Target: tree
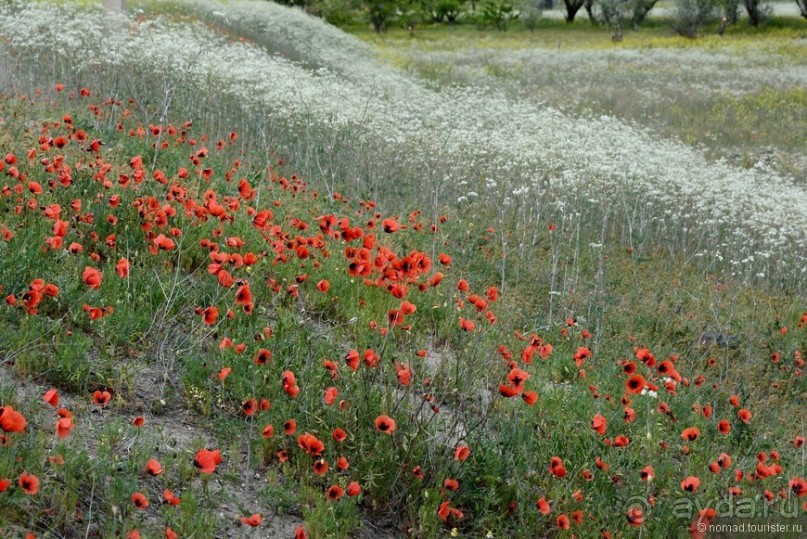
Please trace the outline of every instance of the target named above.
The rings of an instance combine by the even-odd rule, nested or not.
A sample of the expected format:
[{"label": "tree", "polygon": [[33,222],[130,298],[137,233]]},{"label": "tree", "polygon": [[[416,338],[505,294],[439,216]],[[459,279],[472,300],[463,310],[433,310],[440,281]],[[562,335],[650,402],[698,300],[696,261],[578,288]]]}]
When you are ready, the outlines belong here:
[{"label": "tree", "polygon": [[713,19],[714,11],[714,5],[713,0],[677,0],[677,5],[675,18],[673,24],[675,31],[684,37],[693,38],[697,37],[698,32],[702,26],[709,23]]},{"label": "tree", "polygon": [[575,17],[577,13],[584,4],[586,0],[563,0],[566,9],[566,13],[565,18],[566,22],[570,24],[574,22]]},{"label": "tree", "polygon": [[379,34],[387,29],[397,13],[397,3],[393,0],[365,0],[365,7],[370,21],[375,31]]},{"label": "tree", "polygon": [[743,0],[744,5],[749,18],[749,20],[752,26],[757,26],[769,15],[770,9],[768,6],[763,5],[763,0]]}]

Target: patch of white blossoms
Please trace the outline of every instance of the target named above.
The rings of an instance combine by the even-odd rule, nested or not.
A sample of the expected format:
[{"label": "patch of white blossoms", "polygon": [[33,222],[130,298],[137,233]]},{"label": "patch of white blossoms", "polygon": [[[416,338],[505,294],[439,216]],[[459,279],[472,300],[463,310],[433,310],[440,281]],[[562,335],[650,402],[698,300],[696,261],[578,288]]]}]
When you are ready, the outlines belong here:
[{"label": "patch of white blossoms", "polygon": [[[789,260],[787,272],[804,272],[807,241],[807,190],[760,164],[747,170],[723,162],[711,163],[697,150],[607,117],[574,117],[526,100],[516,100],[490,89],[471,87],[436,89],[420,80],[378,62],[367,45],[302,12],[263,1],[174,0],[207,23],[161,18],[114,17],[93,11],[59,8],[39,3],[0,10],[0,48],[26,55],[34,62],[60,61],[80,65],[143,66],[192,81],[201,91],[226,92],[248,110],[295,125],[329,129],[348,128],[365,146],[404,162],[415,163],[428,154],[434,162],[447,163],[446,184],[451,184],[458,199],[465,202],[479,193],[480,200],[528,201],[550,196],[555,200],[589,200],[619,207],[640,222],[675,228],[686,244],[711,257],[726,256],[741,264],[757,260],[756,272],[763,273],[778,260]],[[239,25],[249,30],[252,41],[235,41],[215,29],[216,25]],[[789,73],[788,77],[805,78],[805,73]],[[468,189],[458,189],[467,180]]]}]

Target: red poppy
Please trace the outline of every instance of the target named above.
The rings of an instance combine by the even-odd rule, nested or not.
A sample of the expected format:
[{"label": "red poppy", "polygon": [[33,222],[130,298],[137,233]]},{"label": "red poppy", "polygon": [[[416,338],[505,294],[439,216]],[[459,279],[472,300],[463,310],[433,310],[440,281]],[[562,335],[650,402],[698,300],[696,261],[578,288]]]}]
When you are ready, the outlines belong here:
[{"label": "red poppy", "polygon": [[120,258],[115,267],[117,275],[123,279],[129,277],[130,267],[129,261],[125,258]]},{"label": "red poppy", "polygon": [[344,441],[347,437],[347,434],[343,429],[339,428],[335,428],[332,433],[332,437],[335,441],[340,442]]},{"label": "red poppy", "polygon": [[241,520],[243,524],[248,526],[255,527],[259,526],[262,523],[263,519],[261,515],[256,513],[248,517],[242,517]]},{"label": "red poppy", "polygon": [[354,481],[349,483],[346,490],[347,494],[352,497],[359,495],[362,491],[361,487],[359,483]]},{"label": "red poppy", "polygon": [[655,472],[652,466],[647,466],[641,470],[640,475],[641,479],[646,482],[651,482],[655,476]]},{"label": "red poppy", "polygon": [[536,502],[536,506],[539,512],[544,515],[548,515],[551,511],[550,503],[544,498],[546,497],[542,497]]},{"label": "red poppy", "polygon": [[21,413],[16,411],[10,406],[6,406],[1,408],[0,409],[0,427],[3,431],[11,433],[18,432],[22,432],[26,429],[27,422],[25,418]]},{"label": "red poppy", "polygon": [[798,477],[793,477],[790,481],[788,485],[789,488],[797,497],[801,498],[807,496],[807,482],[804,478]]},{"label": "red poppy", "polygon": [[700,479],[694,476],[689,476],[683,480],[681,484],[682,489],[688,492],[695,493],[700,485]]},{"label": "red poppy", "polygon": [[198,451],[194,459],[194,466],[199,469],[201,473],[208,474],[215,472],[217,465],[221,463],[222,458],[219,450],[210,450],[203,448]]},{"label": "red poppy", "polygon": [[132,423],[135,427],[139,428],[143,426],[145,422],[145,420],[143,416],[138,416],[133,419]]},{"label": "red poppy", "polygon": [[58,392],[54,387],[45,393],[43,397],[43,401],[54,407],[58,406],[59,402],[59,396]]},{"label": "red poppy", "polygon": [[102,273],[97,269],[93,268],[89,266],[86,266],[82,274],[82,279],[84,283],[92,289],[96,289],[100,288],[103,279]]},{"label": "red poppy", "polygon": [[255,353],[253,360],[256,365],[266,365],[269,361],[271,359],[272,353],[270,350],[261,348]]},{"label": "red poppy", "polygon": [[568,517],[564,514],[562,514],[558,516],[556,520],[556,524],[558,528],[564,530],[568,530],[570,527],[570,521]]},{"label": "red poppy", "polygon": [[697,439],[700,433],[699,429],[696,427],[690,427],[683,430],[680,436],[683,439],[691,442]]},{"label": "red poppy", "polygon": [[311,455],[316,456],[321,456],[325,449],[324,443],[315,436],[309,433],[305,433],[297,437],[297,442],[299,447]]},{"label": "red poppy", "polygon": [[242,410],[247,417],[251,417],[257,412],[258,408],[258,403],[257,399],[253,398],[249,398],[242,403]]},{"label": "red poppy", "polygon": [[297,426],[296,420],[292,419],[288,419],[284,424],[284,433],[287,435],[292,435],[296,432]]},{"label": "red poppy", "polygon": [[344,494],[344,489],[338,485],[333,485],[326,491],[326,495],[329,500],[336,501],[340,499]]},{"label": "red poppy", "polygon": [[627,521],[630,526],[635,527],[641,527],[645,521],[645,516],[643,511],[640,506],[633,506],[628,510],[627,517]]},{"label": "red poppy", "polygon": [[4,491],[11,485],[11,481],[9,480],[4,479],[0,478],[0,492]]},{"label": "red poppy", "polygon": [[607,428],[607,421],[605,417],[598,413],[594,417],[592,421],[592,427],[597,433],[601,435],[605,435]]},{"label": "red poppy", "polygon": [[137,509],[145,510],[149,506],[149,502],[145,495],[139,492],[135,492],[131,497],[132,502]]},{"label": "red poppy", "polygon": [[446,478],[443,483],[444,490],[445,489],[451,491],[456,491],[459,487],[459,483],[457,480],[450,478]]},{"label": "red poppy", "polygon": [[75,426],[74,420],[70,416],[65,418],[60,418],[57,422],[56,427],[56,431],[58,438],[62,439],[66,438]]},{"label": "red poppy", "polygon": [[552,474],[557,477],[560,478],[564,477],[567,473],[566,469],[561,458],[557,456],[553,456],[550,461],[550,465],[549,469]]},{"label": "red poppy", "polygon": [[345,357],[345,361],[348,367],[353,371],[357,371],[360,364],[360,357],[358,351],[353,349],[347,353]]},{"label": "red poppy", "polygon": [[169,505],[174,506],[181,504],[181,500],[178,496],[177,498],[172,491],[168,489],[164,489],[163,494],[164,502]]},{"label": "red poppy", "polygon": [[103,407],[107,405],[111,398],[110,392],[105,390],[104,391],[96,390],[93,394],[93,402],[98,405]]},{"label": "red poppy", "polygon": [[145,470],[148,474],[152,476],[156,476],[163,472],[163,468],[160,462],[155,459],[151,458],[147,462]]},{"label": "red poppy", "polygon": [[644,388],[646,384],[646,380],[643,376],[639,374],[635,374],[630,378],[626,382],[626,387],[628,392],[632,394],[639,394]]},{"label": "red poppy", "polygon": [[530,406],[535,405],[538,399],[538,394],[533,391],[527,391],[522,394],[522,399]]},{"label": "red poppy", "polygon": [[455,449],[455,453],[454,457],[456,461],[463,462],[469,458],[470,452],[470,448],[466,445],[460,445]]},{"label": "red poppy", "polygon": [[315,474],[321,476],[328,472],[329,467],[328,462],[324,459],[320,459],[315,461],[313,466],[313,470]]},{"label": "red poppy", "polygon": [[22,488],[23,492],[29,495],[35,495],[38,493],[40,481],[35,475],[24,472],[18,477],[18,485]]},{"label": "red poppy", "polygon": [[743,408],[738,411],[738,416],[741,421],[747,424],[751,422],[750,421],[752,417],[752,415],[750,411],[744,408]]},{"label": "red poppy", "polygon": [[394,420],[390,417],[386,415],[379,415],[375,420],[375,425],[376,429],[391,436],[396,429],[396,424]]}]

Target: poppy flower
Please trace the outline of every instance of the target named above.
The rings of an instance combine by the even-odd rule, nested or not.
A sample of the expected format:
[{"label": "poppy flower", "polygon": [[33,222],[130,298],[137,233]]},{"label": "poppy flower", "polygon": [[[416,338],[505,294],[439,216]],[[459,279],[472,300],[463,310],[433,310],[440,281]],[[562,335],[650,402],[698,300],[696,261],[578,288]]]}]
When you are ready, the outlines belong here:
[{"label": "poppy flower", "polygon": [[641,480],[647,482],[651,482],[655,476],[654,468],[650,466],[647,466],[641,470],[640,474]]},{"label": "poppy flower", "polygon": [[644,377],[639,374],[635,374],[626,381],[626,388],[629,393],[634,394],[639,394],[646,385],[646,381]]},{"label": "poppy flower", "polygon": [[329,500],[336,501],[340,499],[344,494],[344,489],[338,485],[331,485],[326,492],[326,496]]},{"label": "poppy flower", "polygon": [[325,293],[329,290],[330,284],[328,280],[324,279],[317,283],[316,288],[321,292]]},{"label": "poppy flower", "polygon": [[43,401],[50,405],[54,407],[58,406],[59,402],[59,396],[58,392],[54,387],[45,393],[43,397]]},{"label": "poppy flower", "polygon": [[550,503],[544,498],[546,497],[542,497],[536,502],[536,506],[539,512],[544,515],[548,515],[551,511]]},{"label": "poppy flower", "polygon": [[688,492],[695,493],[700,485],[700,479],[694,476],[689,476],[683,480],[681,484],[682,489]]},{"label": "poppy flower", "polygon": [[375,425],[376,429],[391,436],[396,429],[396,424],[394,420],[390,417],[386,415],[379,415],[375,420]]},{"label": "poppy flower", "polygon": [[557,477],[560,478],[564,477],[567,473],[561,458],[557,456],[553,456],[550,461],[550,465],[549,469],[552,474]]},{"label": "poppy flower", "polygon": [[195,467],[199,469],[201,473],[208,474],[215,472],[217,465],[221,463],[222,458],[219,450],[210,450],[203,448],[197,452],[193,463]]},{"label": "poppy flower", "polygon": [[149,506],[149,502],[145,495],[139,492],[135,492],[131,497],[132,502],[134,506],[138,509],[143,510]]},{"label": "poppy flower", "polygon": [[630,526],[635,527],[641,527],[645,521],[645,516],[643,511],[640,506],[633,506],[628,510],[627,517],[627,521]]},{"label": "poppy flower", "polygon": [[58,438],[62,439],[66,438],[75,426],[74,420],[70,417],[66,417],[58,419],[56,426],[56,431]]},{"label": "poppy flower", "polygon": [[170,527],[166,527],[165,532],[165,538],[168,539],[178,539],[178,534],[171,528]]},{"label": "poppy flower", "polygon": [[463,462],[469,457],[470,453],[470,448],[465,445],[459,445],[455,450],[454,457],[456,461]]},{"label": "poppy flower", "polygon": [[151,458],[147,462],[145,470],[149,475],[153,476],[157,476],[163,472],[163,468],[160,462],[155,459]]},{"label": "poppy flower", "polygon": [[145,418],[142,416],[136,416],[132,421],[133,426],[139,428],[143,426],[145,422]]},{"label": "poppy flower", "polygon": [[328,406],[332,406],[335,402],[336,398],[337,398],[339,393],[337,387],[331,386],[326,389],[324,395],[324,401]]},{"label": "poppy flower", "polygon": [[176,506],[181,503],[181,499],[178,497],[176,497],[172,491],[168,489],[164,489],[163,494],[163,498],[165,503],[172,506]]},{"label": "poppy flower", "polygon": [[324,459],[320,459],[315,461],[313,466],[313,470],[316,475],[323,475],[328,472],[329,467],[328,462]]},{"label": "poppy flower", "polygon": [[96,390],[93,394],[93,402],[98,405],[102,407],[107,405],[111,398],[110,392],[105,390],[104,391]]},{"label": "poppy flower", "polygon": [[11,485],[11,481],[9,480],[4,479],[0,478],[0,492],[4,491]]},{"label": "poppy flower", "polygon": [[302,525],[298,525],[295,530],[295,532],[294,539],[308,539],[308,537],[304,527]]},{"label": "poppy flower", "polygon": [[262,433],[263,438],[268,439],[272,438],[274,435],[274,426],[270,424],[268,425],[267,425],[263,428]]},{"label": "poppy flower", "polygon": [[801,498],[807,496],[807,482],[804,478],[798,477],[793,477],[788,485],[790,490],[798,497]]},{"label": "poppy flower", "polygon": [[605,417],[598,413],[594,417],[592,421],[592,427],[597,433],[601,435],[605,435],[607,428],[607,421]]},{"label": "poppy flower", "polygon": [[359,353],[356,349],[352,349],[345,355],[345,362],[349,368],[353,371],[357,371],[360,364],[360,358]]},{"label": "poppy flower", "polygon": [[297,442],[299,447],[311,455],[316,456],[321,456],[325,449],[325,444],[315,436],[309,433],[305,433],[297,437]]},{"label": "poppy flower", "polygon": [[82,274],[82,281],[88,286],[92,289],[96,289],[100,288],[103,279],[102,273],[97,269],[93,268],[89,266],[86,266]]},{"label": "poppy flower", "polygon": [[241,522],[245,525],[253,527],[257,527],[262,523],[263,519],[261,515],[256,513],[248,517],[242,517]]},{"label": "poppy flower", "polygon": [[254,363],[259,366],[267,364],[271,358],[272,354],[270,350],[261,348],[256,353],[253,359]]},{"label": "poppy flower", "polygon": [[258,408],[258,403],[257,399],[253,398],[249,398],[242,403],[242,410],[247,417],[251,417],[257,412]]},{"label": "poppy flower", "polygon": [[521,396],[523,401],[530,406],[534,406],[538,399],[538,394],[533,391],[525,391]]},{"label": "poppy flower", "polygon": [[347,434],[343,429],[339,428],[335,428],[332,433],[332,437],[335,441],[340,442],[344,441],[347,437]]},{"label": "poppy flower", "polygon": [[128,278],[130,270],[130,265],[129,261],[125,258],[120,258],[115,267],[118,276],[123,279]]},{"label": "poppy flower", "polygon": [[24,472],[18,477],[18,485],[22,488],[23,492],[29,495],[35,495],[38,493],[40,481],[35,475]]},{"label": "poppy flower", "polygon": [[296,420],[292,419],[288,419],[284,424],[284,433],[287,435],[292,435],[296,432],[297,426]]},{"label": "poppy flower", "polygon": [[752,416],[751,412],[745,408],[741,408],[738,412],[738,416],[741,421],[747,424],[750,423]]},{"label": "poppy flower", "polygon": [[208,325],[214,325],[218,319],[219,313],[218,308],[214,307],[208,307],[200,312],[203,318],[203,322]]},{"label": "poppy flower", "polygon": [[471,320],[460,317],[459,319],[459,323],[460,327],[463,331],[469,332],[473,332],[475,328],[475,323]]},{"label": "poppy flower", "polygon": [[354,481],[348,484],[346,491],[348,495],[352,497],[356,496],[360,494],[362,490],[360,484]]},{"label": "poppy flower", "polygon": [[699,429],[696,427],[690,427],[683,430],[680,436],[683,439],[691,442],[697,439],[700,433]]},{"label": "poppy flower", "polygon": [[558,528],[564,530],[568,530],[570,527],[570,521],[568,517],[564,514],[562,514],[558,516],[556,520],[556,524]]},{"label": "poppy flower", "polygon": [[16,411],[10,406],[6,406],[1,408],[0,409],[0,427],[5,432],[11,433],[18,432],[23,432],[27,426],[27,422],[25,418],[21,413]]}]

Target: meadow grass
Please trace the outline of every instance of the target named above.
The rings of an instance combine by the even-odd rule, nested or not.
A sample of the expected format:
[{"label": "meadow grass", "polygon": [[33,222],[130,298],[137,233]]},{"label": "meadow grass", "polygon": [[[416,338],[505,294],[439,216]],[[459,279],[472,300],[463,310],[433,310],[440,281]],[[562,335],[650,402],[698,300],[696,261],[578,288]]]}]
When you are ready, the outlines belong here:
[{"label": "meadow grass", "polygon": [[[473,138],[443,154],[433,138],[415,139],[392,124],[414,120],[392,105],[402,96],[427,97],[444,112],[453,110],[404,72],[375,62],[388,44],[369,48],[292,10],[269,5],[254,22],[244,17],[256,4],[205,4],[177,19],[178,4],[151,3],[140,24],[113,18],[123,36],[104,35],[87,12],[27,13],[64,23],[50,42],[58,58],[5,21],[3,57],[0,283],[3,292],[0,383],[4,444],[0,449],[0,527],[8,536],[100,537],[173,536],[187,537],[576,536],[689,536],[696,521],[723,522],[707,508],[751,506],[784,519],[804,510],[805,299],[798,270],[773,256],[744,260],[730,249],[734,221],[677,220],[644,196],[657,177],[596,191],[582,187],[596,172],[576,172],[572,149],[550,170],[533,162],[540,189],[527,189],[508,162],[483,153],[486,139]],[[752,91],[732,98],[763,114],[793,110],[803,95],[791,88]],[[592,123],[569,114],[552,125],[576,124],[570,143],[626,127],[610,121]],[[462,46],[433,39],[439,62],[466,61],[471,35]],[[520,52],[516,44],[477,61],[498,82],[505,56]],[[518,130],[517,117],[478,110],[481,131],[501,121]],[[732,347],[700,344],[704,331],[732,337]],[[350,95],[367,72],[374,74],[375,94]],[[692,153],[671,172],[708,171]],[[347,122],[338,107],[364,107],[366,118]],[[67,47],[82,25],[86,55]],[[475,88],[474,106],[500,97]],[[25,471],[41,480],[36,492],[20,479]],[[688,63],[710,62],[695,44]],[[753,54],[779,61],[785,55],[763,48]],[[429,117],[407,108],[427,131]],[[709,86],[695,86],[720,108]],[[142,493],[151,504],[136,506],[134,493]],[[42,400],[55,387],[61,402]],[[255,48],[231,40],[247,34]],[[220,58],[243,62],[230,71]],[[535,95],[521,110],[541,107]],[[306,31],[322,41],[311,50]],[[760,240],[760,251],[782,248]],[[110,46],[105,57],[93,36]],[[202,48],[207,39],[224,55]],[[203,451],[219,450],[220,462]],[[153,457],[163,470],[146,467]]]}]

